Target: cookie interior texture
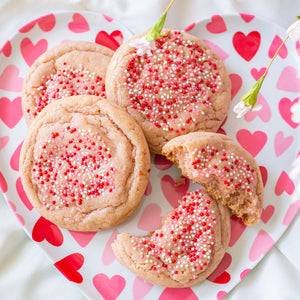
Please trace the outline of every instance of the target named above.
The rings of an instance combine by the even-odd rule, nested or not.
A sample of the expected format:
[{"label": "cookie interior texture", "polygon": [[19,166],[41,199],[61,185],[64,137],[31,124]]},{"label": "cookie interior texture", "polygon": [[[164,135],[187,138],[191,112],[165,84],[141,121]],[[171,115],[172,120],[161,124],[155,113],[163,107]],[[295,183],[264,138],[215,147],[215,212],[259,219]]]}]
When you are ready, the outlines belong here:
[{"label": "cookie interior texture", "polygon": [[162,146],[174,137],[201,130],[205,131],[216,132],[226,117],[230,106],[231,98],[230,80],[223,62],[209,46],[196,37],[184,32],[164,29],[164,36],[156,41],[156,49],[152,50],[152,54],[136,55],[137,49],[131,45],[145,34],[138,34],[120,46],[116,51],[108,67],[106,81],[106,87],[107,99],[116,103],[127,110],[141,126],[152,152],[161,154]]},{"label": "cookie interior texture", "polygon": [[143,279],[153,284],[174,288],[190,287],[199,283],[206,279],[215,269],[223,258],[229,243],[230,237],[230,218],[229,209],[213,199],[209,193],[202,189],[188,193],[180,202],[179,206],[164,217],[160,228],[151,233],[147,236],[134,237],[127,233],[119,234],[112,245],[112,249],[120,262]]},{"label": "cookie interior texture", "polygon": [[149,149],[141,129],[129,114],[116,105],[95,96],[82,95],[62,99],[49,104],[37,117],[31,125],[21,149],[20,160],[20,173],[25,192],[33,205],[44,217],[61,227],[73,230],[86,231],[96,231],[105,229],[115,226],[130,216],[139,204],[142,198],[148,182],[150,171],[150,156]]},{"label": "cookie interior texture", "polygon": [[264,198],[264,193],[261,175],[259,168],[254,158],[244,149],[227,136],[221,134],[213,133],[198,132],[175,138],[165,145],[162,152],[170,160],[176,163],[182,171],[182,173],[193,181],[203,186],[219,201],[224,205],[228,206],[237,217],[241,218],[246,225],[253,225],[259,222],[263,206]]}]

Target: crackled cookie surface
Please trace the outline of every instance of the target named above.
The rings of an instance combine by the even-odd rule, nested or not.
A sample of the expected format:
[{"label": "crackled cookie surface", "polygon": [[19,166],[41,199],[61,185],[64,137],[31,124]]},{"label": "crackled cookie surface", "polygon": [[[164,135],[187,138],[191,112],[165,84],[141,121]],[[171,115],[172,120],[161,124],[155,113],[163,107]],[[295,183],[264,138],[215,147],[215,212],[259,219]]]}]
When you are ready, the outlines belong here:
[{"label": "crackled cookie surface", "polygon": [[165,35],[155,41],[156,48],[140,56],[136,48],[132,46],[143,34],[139,34],[123,44],[115,53],[108,67],[106,84],[107,98],[125,108],[138,122],[142,128],[149,144],[150,150],[155,153],[160,153],[164,144],[174,137],[196,131],[207,131],[216,132],[226,116],[230,105],[230,81],[222,60],[201,40],[187,33],[164,29]]},{"label": "crackled cookie surface", "polygon": [[186,194],[182,199],[179,206],[175,210],[170,212],[163,220],[161,227],[151,234],[143,237],[130,236],[128,233],[119,234],[116,240],[112,245],[113,251],[120,262],[143,279],[151,283],[163,286],[176,288],[192,286],[199,283],[207,278],[216,268],[225,254],[230,238],[230,221],[229,210],[211,197],[210,193],[200,189]]},{"label": "crackled cookie surface", "polygon": [[39,114],[30,127],[22,147],[20,157],[20,171],[22,183],[28,198],[41,215],[59,226],[73,230],[88,231],[102,230],[117,225],[131,215],[140,202],[142,198],[148,182],[150,170],[150,156],[148,146],[140,128],[130,115],[113,103],[109,103],[99,97],[84,95],[65,98],[50,104]]},{"label": "crackled cookie surface", "polygon": [[70,41],[65,43],[55,46],[40,56],[30,68],[24,80],[22,94],[22,109],[27,124],[29,125],[38,114],[50,103],[54,101],[65,97],[86,94],[105,97],[105,80],[107,67],[113,54],[112,50],[98,44],[84,41]]},{"label": "crackled cookie surface", "polygon": [[264,198],[264,193],[261,175],[259,168],[255,160],[249,153],[230,138],[221,134],[213,133],[197,132],[176,138],[165,145],[162,152],[170,160],[177,163],[178,167],[182,170],[183,174],[192,180],[202,185],[219,201],[230,208],[236,216],[241,218],[246,225],[253,225],[259,222],[262,210]]}]

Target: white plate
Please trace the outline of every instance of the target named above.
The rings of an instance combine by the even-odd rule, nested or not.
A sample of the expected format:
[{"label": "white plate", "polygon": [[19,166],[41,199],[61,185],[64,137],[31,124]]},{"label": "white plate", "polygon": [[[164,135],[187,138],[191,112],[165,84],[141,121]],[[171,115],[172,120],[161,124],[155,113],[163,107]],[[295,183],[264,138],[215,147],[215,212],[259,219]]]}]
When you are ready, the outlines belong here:
[{"label": "white plate", "polygon": [[[232,217],[232,238],[226,254],[218,269],[203,283],[191,288],[177,290],[154,286],[143,281],[118,263],[112,252],[110,245],[118,232],[129,232],[133,234],[145,234],[158,226],[162,216],[175,206],[179,198],[189,190],[194,190],[197,186],[186,180],[184,184],[176,187],[173,181],[181,175],[179,170],[160,156],[152,156],[152,166],[150,183],[140,206],[128,220],[115,228],[97,233],[80,233],[61,229],[43,219],[32,207],[25,195],[20,182],[18,170],[18,162],[20,146],[26,134],[27,127],[22,116],[20,99],[22,82],[29,67],[36,57],[51,47],[66,40],[81,40],[96,41],[113,48],[131,36],[130,30],[108,17],[98,14],[83,12],[68,12],[45,16],[33,21],[20,29],[16,35],[2,47],[0,58],[0,186],[9,205],[27,233],[48,255],[53,263],[69,280],[73,282],[90,298],[120,299],[199,299],[220,299],[234,287],[264,256],[277,241],[290,223],[300,206],[295,189],[297,182],[289,177],[289,173],[299,150],[298,125],[291,121],[290,107],[297,101],[300,91],[299,57],[300,51],[292,41],[287,42],[271,69],[262,88],[258,101],[264,106],[260,112],[250,113],[243,119],[237,120],[231,108],[226,122],[222,127],[221,132],[225,132],[253,154],[261,168],[265,183],[265,204],[261,221],[258,225],[246,228],[240,221]],[[239,15],[215,16],[209,19],[191,24],[185,30],[205,40],[223,58],[232,82],[233,107],[239,99],[254,83],[285,35],[282,28],[253,16],[242,14]]]}]

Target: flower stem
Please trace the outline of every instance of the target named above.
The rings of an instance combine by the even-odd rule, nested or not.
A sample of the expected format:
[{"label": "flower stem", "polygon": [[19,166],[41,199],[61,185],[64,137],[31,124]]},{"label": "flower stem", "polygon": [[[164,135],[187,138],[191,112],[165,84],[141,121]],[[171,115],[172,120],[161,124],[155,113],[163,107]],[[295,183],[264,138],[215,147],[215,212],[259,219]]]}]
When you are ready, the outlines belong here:
[{"label": "flower stem", "polygon": [[289,37],[289,35],[287,35],[287,37],[285,39],[278,48],[276,52],[270,62],[264,73],[264,76],[266,76],[271,65],[278,54],[280,50],[283,46]]},{"label": "flower stem", "polygon": [[172,0],[167,8],[164,13],[167,13],[170,8],[175,0]]}]

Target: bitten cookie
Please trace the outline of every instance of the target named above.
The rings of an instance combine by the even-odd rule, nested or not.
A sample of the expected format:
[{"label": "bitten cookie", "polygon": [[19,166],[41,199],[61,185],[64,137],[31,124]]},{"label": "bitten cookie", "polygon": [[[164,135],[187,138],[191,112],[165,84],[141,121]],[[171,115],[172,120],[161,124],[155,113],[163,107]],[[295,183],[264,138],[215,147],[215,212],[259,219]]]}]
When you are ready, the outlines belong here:
[{"label": "bitten cookie", "polygon": [[198,284],[207,278],[215,269],[223,258],[229,243],[230,237],[230,218],[229,209],[213,199],[209,193],[204,190],[198,190],[190,193],[183,197],[178,208],[171,212],[163,219],[161,227],[153,233],[143,237],[139,237],[131,236],[127,233],[119,234],[116,240],[112,245],[112,249],[120,262],[143,279],[153,284],[175,288],[189,287]]},{"label": "bitten cookie", "polygon": [[259,222],[262,210],[264,199],[264,190],[260,170],[254,158],[244,149],[227,136],[221,134],[213,133],[198,132],[196,133],[191,133],[185,136],[177,137],[165,145],[162,152],[171,161],[176,162],[182,173],[193,181],[202,185],[218,200],[224,205],[228,206],[237,217],[241,218],[246,225],[253,225]]},{"label": "bitten cookie", "polygon": [[61,227],[73,230],[84,231],[96,231],[105,229],[115,226],[130,216],[139,204],[143,196],[148,182],[150,170],[150,155],[147,143],[139,126],[129,114],[116,105],[103,100],[99,97],[86,95],[65,98],[50,104],[39,114],[30,127],[22,146],[20,157],[20,171],[23,187],[30,201],[42,216]]},{"label": "bitten cookie", "polygon": [[132,46],[144,33],[135,36],[120,46],[114,54],[107,71],[106,84],[107,99],[115,102],[127,110],[142,127],[151,151],[160,154],[163,145],[174,137],[196,131],[205,131],[216,132],[224,120],[229,110],[231,98],[230,80],[222,60],[201,40],[187,33],[165,29],[164,36],[156,40],[154,50],[148,51],[140,57],[137,53],[137,49]]},{"label": "bitten cookie", "polygon": [[106,47],[91,42],[81,41],[70,41],[54,47],[43,54],[38,58],[30,68],[24,80],[22,92],[22,109],[26,123],[30,125],[33,120],[41,111],[45,107],[50,103],[60,98],[77,95],[87,94],[105,97],[105,80],[107,67],[114,52]]}]

